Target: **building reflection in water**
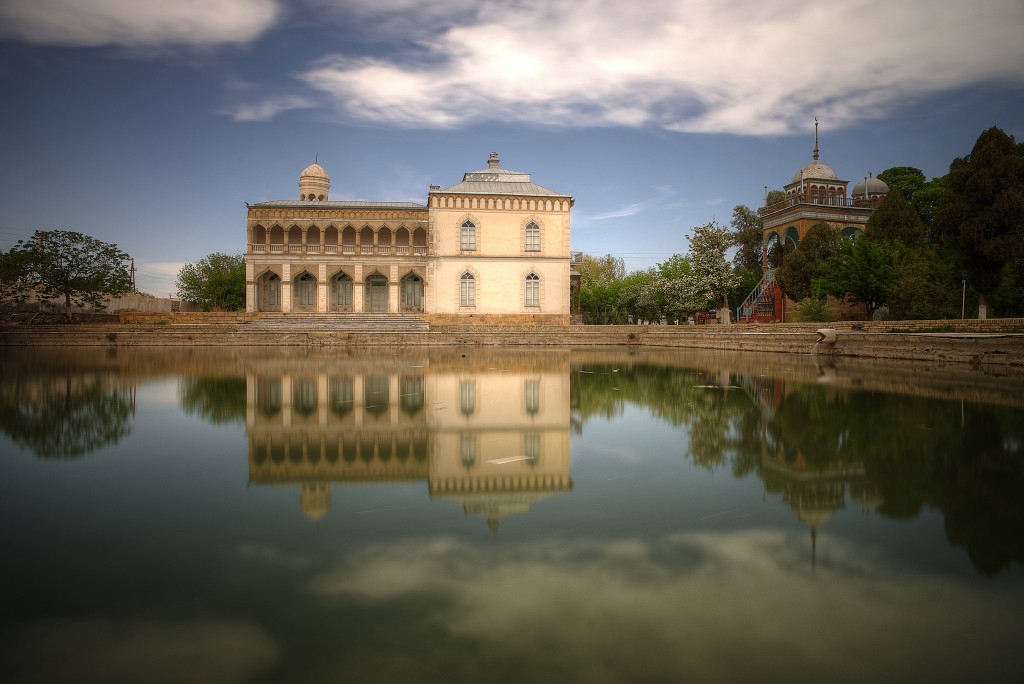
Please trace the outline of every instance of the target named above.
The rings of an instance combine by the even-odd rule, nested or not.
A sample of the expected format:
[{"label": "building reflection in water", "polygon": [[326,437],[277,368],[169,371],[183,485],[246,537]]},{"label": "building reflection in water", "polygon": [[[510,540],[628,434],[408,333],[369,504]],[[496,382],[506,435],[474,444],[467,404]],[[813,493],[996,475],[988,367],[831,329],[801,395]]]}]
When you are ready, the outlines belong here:
[{"label": "building reflection in water", "polygon": [[427,482],[430,497],[460,502],[467,514],[484,517],[493,532],[503,518],[527,512],[533,503],[571,488],[569,446],[569,376],[567,360],[531,367],[527,370],[494,367],[494,361],[414,363],[388,371],[369,365],[341,365],[314,371],[250,372],[247,378],[247,421],[250,481],[263,484],[298,484],[302,509],[313,522],[325,518],[331,505],[331,484]]}]

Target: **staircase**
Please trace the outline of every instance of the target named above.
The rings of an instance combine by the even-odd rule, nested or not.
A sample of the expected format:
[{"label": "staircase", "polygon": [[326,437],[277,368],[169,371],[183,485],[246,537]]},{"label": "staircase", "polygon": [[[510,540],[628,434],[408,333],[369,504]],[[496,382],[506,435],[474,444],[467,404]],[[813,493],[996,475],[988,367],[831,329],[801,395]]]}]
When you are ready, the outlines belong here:
[{"label": "staircase", "polygon": [[748,323],[755,322],[770,322],[775,320],[775,292],[777,288],[774,269],[767,269],[764,275],[751,292],[742,303],[738,309],[738,322]]},{"label": "staircase", "polygon": [[258,318],[241,326],[245,331],[264,332],[296,332],[319,331],[354,332],[429,332],[429,324],[419,316],[410,314],[365,314],[361,313],[295,314],[264,313]]}]

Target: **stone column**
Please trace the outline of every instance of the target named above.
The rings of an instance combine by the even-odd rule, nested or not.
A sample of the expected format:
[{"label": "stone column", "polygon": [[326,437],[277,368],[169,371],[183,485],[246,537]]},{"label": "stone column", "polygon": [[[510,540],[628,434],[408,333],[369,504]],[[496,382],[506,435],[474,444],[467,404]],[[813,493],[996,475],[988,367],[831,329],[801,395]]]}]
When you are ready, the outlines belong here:
[{"label": "stone column", "polygon": [[282,264],[281,301],[281,311],[287,313],[291,311],[292,295],[292,288],[290,264]]},{"label": "stone column", "polygon": [[327,267],[325,263],[319,264],[317,279],[317,312],[327,312],[329,309],[328,305],[329,295],[329,284],[326,277],[327,271]]}]

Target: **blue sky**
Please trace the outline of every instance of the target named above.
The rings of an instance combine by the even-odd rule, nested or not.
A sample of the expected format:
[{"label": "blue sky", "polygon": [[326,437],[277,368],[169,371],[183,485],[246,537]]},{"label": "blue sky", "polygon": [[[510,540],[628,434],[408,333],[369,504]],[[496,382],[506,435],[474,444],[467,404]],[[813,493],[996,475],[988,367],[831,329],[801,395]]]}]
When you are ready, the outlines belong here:
[{"label": "blue sky", "polygon": [[245,203],[298,197],[297,174],[317,157],[332,177],[331,199],[425,201],[429,184],[451,186],[497,151],[504,167],[532,173],[534,182],[574,196],[572,249],[596,254],[617,253],[633,271],[686,251],[690,228],[713,219],[727,225],[735,204],[759,205],[766,187],[779,189],[812,157],[814,116],[819,118],[821,159],[850,182],[897,165],[917,166],[930,177],[944,174],[953,158],[967,154],[981,131],[995,124],[1022,141],[1024,132],[1024,1],[984,0],[979,3],[855,0],[836,4],[751,0],[572,0],[178,0],[162,3],[133,0],[0,0],[0,249],[40,229],[73,229],[116,244],[136,258],[139,289],[167,296],[180,266],[211,253],[244,251]]}]

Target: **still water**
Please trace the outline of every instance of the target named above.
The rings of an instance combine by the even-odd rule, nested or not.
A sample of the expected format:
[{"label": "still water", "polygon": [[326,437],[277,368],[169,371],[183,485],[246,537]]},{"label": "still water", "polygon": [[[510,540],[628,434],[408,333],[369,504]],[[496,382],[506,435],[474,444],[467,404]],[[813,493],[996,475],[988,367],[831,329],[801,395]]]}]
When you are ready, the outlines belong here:
[{"label": "still water", "polygon": [[1024,670],[1024,387],[1020,377],[960,367],[854,362],[813,357],[664,351],[377,350],[366,353],[290,350],[4,349],[0,379],[0,506],[3,556],[0,654],[6,682],[862,682],[866,681],[1021,682]]}]

